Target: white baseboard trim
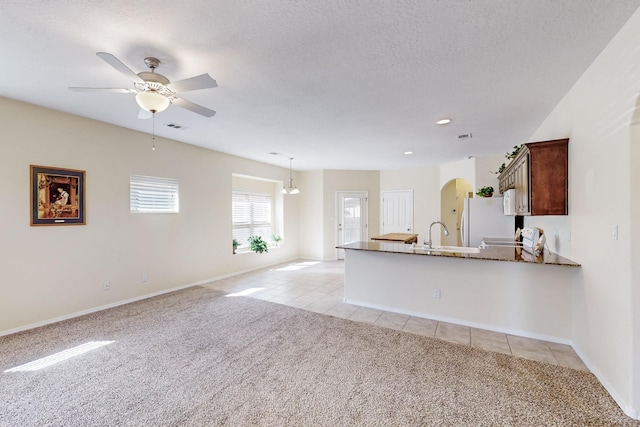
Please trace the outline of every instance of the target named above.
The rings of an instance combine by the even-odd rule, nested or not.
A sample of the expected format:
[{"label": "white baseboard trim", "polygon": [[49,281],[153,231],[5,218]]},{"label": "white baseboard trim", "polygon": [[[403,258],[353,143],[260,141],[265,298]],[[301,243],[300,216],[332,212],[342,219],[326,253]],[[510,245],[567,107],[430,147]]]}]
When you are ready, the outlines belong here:
[{"label": "white baseboard trim", "polygon": [[179,290],[208,283],[209,282],[217,279],[209,279],[155,292],[150,294],[146,294],[128,299],[115,302],[72,313],[33,323],[0,332],[0,336],[4,336],[44,326],[66,320],[97,312],[104,310],[154,297]]},{"label": "white baseboard trim", "polygon": [[345,299],[345,303],[386,311],[398,313],[427,319],[445,322],[481,329],[493,331],[501,333],[540,340],[562,344],[569,345],[573,344],[571,340],[560,337],[536,333],[529,331],[515,329],[496,327],[495,325],[491,325],[475,322],[468,321],[463,319],[441,316],[430,315],[428,316],[423,313],[416,312],[409,310],[404,310],[380,305],[365,303],[353,300]]},{"label": "white baseboard trim", "polygon": [[603,374],[597,368],[580,348],[573,344],[572,346],[574,350],[589,369],[596,377],[601,384],[614,400],[626,415],[635,420],[640,420],[640,414],[638,410],[628,405],[611,385]]},{"label": "white baseboard trim", "polygon": [[292,259],[284,261],[280,261],[271,265],[250,269],[240,271],[194,282],[151,293],[138,296],[124,300],[119,301],[60,316],[33,323],[2,331],[0,331],[0,337],[17,333],[74,318],[138,301],[173,292],[195,286],[203,285],[208,283],[267,268],[282,264],[289,263],[301,259],[296,257]]}]

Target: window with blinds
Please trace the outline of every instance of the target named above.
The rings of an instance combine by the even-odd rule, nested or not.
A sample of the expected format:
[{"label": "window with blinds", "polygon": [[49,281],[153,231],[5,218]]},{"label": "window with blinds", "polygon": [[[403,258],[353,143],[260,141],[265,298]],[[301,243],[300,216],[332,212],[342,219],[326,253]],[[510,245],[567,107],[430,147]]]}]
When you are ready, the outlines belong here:
[{"label": "window with blinds", "polygon": [[179,188],[178,181],[174,179],[132,175],[130,177],[130,211],[133,213],[179,213]]},{"label": "window with blinds", "polygon": [[271,231],[272,226],[271,221],[272,212],[271,205],[271,195],[267,193],[258,193],[239,191],[232,191],[232,198],[233,237],[237,239],[240,245],[239,248],[249,248],[248,238],[251,236],[260,236],[266,241],[270,241]]}]

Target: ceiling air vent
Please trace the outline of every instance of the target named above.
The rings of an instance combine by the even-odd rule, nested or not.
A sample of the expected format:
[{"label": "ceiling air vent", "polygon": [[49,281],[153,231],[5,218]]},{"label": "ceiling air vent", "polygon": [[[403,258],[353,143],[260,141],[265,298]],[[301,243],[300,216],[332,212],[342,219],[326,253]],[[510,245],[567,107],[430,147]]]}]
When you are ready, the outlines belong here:
[{"label": "ceiling air vent", "polygon": [[172,123],[166,123],[165,126],[166,126],[173,129],[181,130],[185,130],[189,129],[188,127],[171,122]]},{"label": "ceiling air vent", "polygon": [[459,141],[464,141],[468,140],[472,138],[472,134],[470,133],[466,134],[462,134],[457,137]]}]

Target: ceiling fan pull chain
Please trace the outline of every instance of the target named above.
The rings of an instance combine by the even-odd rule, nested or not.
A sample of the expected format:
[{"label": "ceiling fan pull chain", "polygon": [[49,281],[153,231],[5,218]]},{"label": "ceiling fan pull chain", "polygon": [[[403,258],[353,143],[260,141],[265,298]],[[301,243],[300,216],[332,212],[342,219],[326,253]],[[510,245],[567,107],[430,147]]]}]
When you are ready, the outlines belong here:
[{"label": "ceiling fan pull chain", "polygon": [[152,112],[152,151],[154,151],[156,150],[155,143],[155,112]]}]

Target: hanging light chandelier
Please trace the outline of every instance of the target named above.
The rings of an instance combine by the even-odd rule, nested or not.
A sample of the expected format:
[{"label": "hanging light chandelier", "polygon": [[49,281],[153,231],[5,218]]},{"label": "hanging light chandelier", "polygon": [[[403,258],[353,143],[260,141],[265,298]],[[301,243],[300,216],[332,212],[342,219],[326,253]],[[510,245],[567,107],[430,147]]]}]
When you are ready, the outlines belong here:
[{"label": "hanging light chandelier", "polygon": [[293,158],[289,158],[290,162],[290,172],[289,183],[288,187],[284,185],[283,186],[282,190],[282,194],[299,194],[300,192],[301,191],[297,188],[298,187],[293,185],[292,170],[292,162]]}]

